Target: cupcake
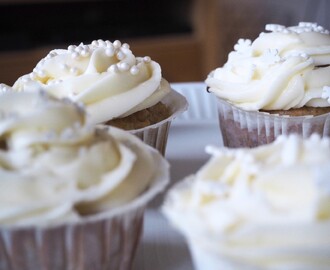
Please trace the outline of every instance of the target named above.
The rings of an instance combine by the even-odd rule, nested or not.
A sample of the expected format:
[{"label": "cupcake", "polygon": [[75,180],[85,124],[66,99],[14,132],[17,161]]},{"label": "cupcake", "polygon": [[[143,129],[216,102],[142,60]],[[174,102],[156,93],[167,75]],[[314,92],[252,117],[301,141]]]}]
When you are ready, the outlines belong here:
[{"label": "cupcake", "polygon": [[71,44],[67,50],[61,49],[52,50],[45,58],[40,60],[31,73],[24,75],[17,80],[13,86],[16,91],[37,90],[42,88],[50,94],[58,98],[65,97],[85,105],[92,123],[115,126],[130,131],[138,136],[146,142],[164,153],[169,125],[174,117],[186,109],[187,103],[183,96],[171,89],[169,84],[162,76],[160,65],[148,57],[135,57],[127,43],[122,44],[117,40],[113,42],[99,40],[87,45],[81,44],[77,46]]},{"label": "cupcake", "polygon": [[253,41],[240,39],[234,47],[234,51],[229,54],[228,59],[224,66],[216,69],[210,73],[205,81],[210,92],[214,93],[217,98],[220,128],[225,146],[234,147],[253,147],[271,142],[280,134],[298,133],[305,138],[316,132],[323,136],[330,136],[329,114],[330,110],[330,38],[329,31],[314,23],[301,23],[297,26],[288,27],[271,24],[266,26],[267,33],[261,33],[258,38]]},{"label": "cupcake", "polygon": [[296,134],[278,136],[274,142],[253,148],[221,148],[209,147],[208,151],[213,157],[195,174],[188,177],[170,190],[163,206],[163,211],[173,225],[186,236],[196,269],[220,270],[282,270],[322,270],[329,269],[330,261],[330,148],[329,138],[322,138],[315,134],[306,139]]},{"label": "cupcake", "polygon": [[46,93],[18,92],[6,92],[0,95],[0,179],[0,268],[17,270],[62,269],[130,269],[140,237],[143,224],[143,213],[148,202],[158,193],[164,189],[169,177],[168,164],[159,153],[131,134],[113,127],[106,130],[96,129],[87,122],[82,108],[67,100],[59,100],[49,97]]}]

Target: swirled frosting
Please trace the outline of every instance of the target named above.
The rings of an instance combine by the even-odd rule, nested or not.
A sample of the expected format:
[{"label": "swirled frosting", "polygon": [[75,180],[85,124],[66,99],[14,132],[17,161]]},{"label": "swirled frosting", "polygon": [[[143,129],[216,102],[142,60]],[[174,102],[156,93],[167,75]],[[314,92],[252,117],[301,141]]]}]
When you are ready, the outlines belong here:
[{"label": "swirled frosting", "polygon": [[0,95],[0,222],[1,226],[14,225],[39,225],[54,224],[78,220],[82,217],[97,213],[101,213],[125,204],[140,195],[149,185],[155,177],[155,167],[161,166],[150,150],[138,139],[131,135],[112,127],[107,131],[96,130],[86,122],[84,110],[68,100],[58,100],[50,97],[45,93],[21,92],[7,91]]},{"label": "swirled frosting", "polygon": [[116,118],[121,118],[140,110],[150,107],[154,105],[170,92],[170,87],[167,81],[162,78],[160,65],[148,57],[135,57],[130,49],[128,44],[117,41],[112,42],[108,41],[99,40],[87,45],[81,44],[78,46],[70,45],[67,50],[61,49],[56,49],[50,52],[44,59],[40,60],[31,73],[23,76],[18,79],[13,86],[14,90],[23,91],[27,89],[37,90],[42,88],[49,93],[58,98],[66,97],[78,102],[82,102],[86,107],[86,111],[90,115],[92,123],[101,123]]},{"label": "swirled frosting", "polygon": [[295,135],[288,137],[280,136],[274,143],[251,149],[231,149],[211,147],[207,149],[213,156],[197,173],[170,191],[164,206],[165,213],[176,227],[188,237],[189,241],[206,250],[210,254],[217,254],[218,258],[222,258],[238,263],[243,267],[229,269],[286,269],[290,270],[313,269],[327,269],[330,264],[330,156],[330,140],[315,135],[305,140]]},{"label": "swirled frosting", "polygon": [[316,107],[329,107],[330,95],[329,89],[330,83],[330,49],[330,38],[329,31],[314,23],[299,23],[299,26],[287,27],[280,25],[266,25],[267,33],[261,33],[258,38],[253,41],[240,39],[234,47],[234,51],[229,54],[228,59],[224,66],[216,69],[211,72],[206,80],[209,90],[219,97],[243,109],[253,111],[262,110],[285,110],[307,106]]}]

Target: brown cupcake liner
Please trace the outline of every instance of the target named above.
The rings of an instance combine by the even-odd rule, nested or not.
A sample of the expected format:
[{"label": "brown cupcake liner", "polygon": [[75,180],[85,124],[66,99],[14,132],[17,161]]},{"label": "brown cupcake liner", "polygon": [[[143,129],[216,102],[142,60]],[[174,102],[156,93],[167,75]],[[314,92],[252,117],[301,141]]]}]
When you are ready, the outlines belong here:
[{"label": "brown cupcake liner", "polygon": [[153,150],[154,159],[158,161],[159,169],[156,179],[146,191],[133,201],[127,204],[109,211],[91,216],[82,217],[79,221],[46,226],[22,226],[0,227],[0,270],[6,270],[82,270],[124,270],[131,269],[137,247],[141,236],[143,225],[143,215],[147,204],[159,193],[163,191],[169,180],[168,163],[160,157],[161,156]]},{"label": "brown cupcake liner", "polygon": [[245,111],[217,97],[218,113],[220,128],[224,146],[235,148],[242,147],[254,147],[272,142],[280,135],[286,135],[294,133],[299,134],[303,137],[306,138],[315,132],[321,136],[330,136],[330,113],[317,116],[295,116],[275,115],[264,112],[249,111]]}]

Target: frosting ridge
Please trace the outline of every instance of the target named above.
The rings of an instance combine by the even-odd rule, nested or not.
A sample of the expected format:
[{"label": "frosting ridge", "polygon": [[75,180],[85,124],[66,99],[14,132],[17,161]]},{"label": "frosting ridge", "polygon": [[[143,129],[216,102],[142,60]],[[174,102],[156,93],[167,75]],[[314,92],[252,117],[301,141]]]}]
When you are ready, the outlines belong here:
[{"label": "frosting ridge", "polygon": [[7,91],[0,95],[0,186],[0,222],[1,226],[14,225],[39,225],[54,224],[79,220],[84,216],[99,213],[128,203],[148,188],[155,174],[154,166],[155,162],[151,152],[138,138],[114,128],[107,130],[94,129],[87,120],[83,108],[69,100],[58,100],[44,93]]},{"label": "frosting ridge", "polygon": [[234,51],[229,53],[228,60],[225,65],[212,71],[206,80],[209,90],[219,97],[224,99],[243,109],[254,111],[262,109],[267,110],[287,110],[293,108],[300,108],[304,106],[321,107],[329,107],[329,102],[322,97],[325,87],[330,85],[330,38],[329,31],[316,24],[303,22],[297,26],[287,27],[280,25],[266,25],[266,30],[272,32],[261,33],[255,41],[240,39],[234,47]]},{"label": "frosting ridge", "polygon": [[213,156],[196,174],[189,177],[171,191],[164,205],[163,210],[173,224],[188,237],[189,241],[207,250],[221,258],[243,263],[242,269],[271,269],[322,269],[330,263],[330,240],[327,236],[330,232],[330,182],[328,177],[330,160],[330,142],[328,138],[321,138],[315,135],[305,140],[296,135],[290,135],[289,137],[281,136],[272,144],[250,149],[232,149],[209,147],[208,152]]},{"label": "frosting ridge", "polygon": [[44,59],[41,59],[31,73],[23,76],[16,81],[13,87],[16,91],[35,90],[41,88],[57,98],[67,97],[75,101],[84,103],[93,123],[98,123],[104,122],[114,118],[123,117],[129,110],[131,114],[139,109],[154,105],[170,92],[170,87],[167,81],[162,78],[160,65],[148,57],[135,57],[127,43],[122,44],[118,39],[114,42],[99,40],[87,45],[81,43],[80,46],[70,45],[67,50],[59,49],[52,50]]}]

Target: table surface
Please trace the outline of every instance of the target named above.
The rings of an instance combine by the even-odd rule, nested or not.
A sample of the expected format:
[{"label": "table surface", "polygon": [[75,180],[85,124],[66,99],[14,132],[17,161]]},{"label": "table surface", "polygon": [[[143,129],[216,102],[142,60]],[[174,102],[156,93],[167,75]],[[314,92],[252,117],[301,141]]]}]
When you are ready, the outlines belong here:
[{"label": "table surface", "polygon": [[[213,96],[205,91],[206,87],[203,83],[198,82],[194,83],[182,83],[172,84],[173,88],[184,95],[187,99],[189,104],[188,110],[183,114],[172,122],[169,134],[166,152],[165,155],[171,166],[171,182],[169,187],[186,176],[195,172],[207,161],[209,157],[205,152],[205,146],[210,144],[219,146],[222,145],[222,141],[219,129],[215,100]],[[144,229],[143,236],[136,255],[133,270],[190,270],[194,268],[187,245],[183,236],[171,226],[159,210],[164,195],[160,195],[156,200],[152,202],[145,214]]]}]

